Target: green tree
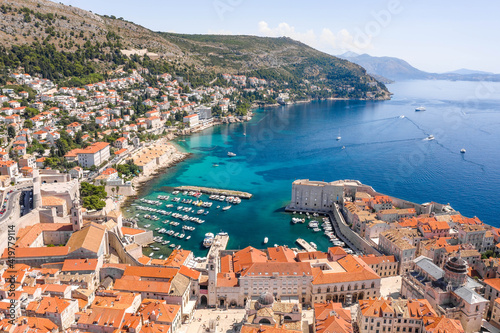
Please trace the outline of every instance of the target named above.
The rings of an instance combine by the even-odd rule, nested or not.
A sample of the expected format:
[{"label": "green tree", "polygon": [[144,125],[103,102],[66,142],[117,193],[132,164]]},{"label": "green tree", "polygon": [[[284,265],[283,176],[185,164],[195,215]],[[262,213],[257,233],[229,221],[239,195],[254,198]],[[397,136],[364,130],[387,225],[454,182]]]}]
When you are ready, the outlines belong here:
[{"label": "green tree", "polygon": [[14,138],[16,136],[16,132],[14,127],[13,126],[9,126],[8,129],[8,135],[10,138]]},{"label": "green tree", "polygon": [[96,195],[92,195],[83,198],[83,207],[87,208],[87,209],[91,210],[96,209],[94,210],[99,210],[103,209],[106,205],[105,201],[99,198],[100,197]]}]

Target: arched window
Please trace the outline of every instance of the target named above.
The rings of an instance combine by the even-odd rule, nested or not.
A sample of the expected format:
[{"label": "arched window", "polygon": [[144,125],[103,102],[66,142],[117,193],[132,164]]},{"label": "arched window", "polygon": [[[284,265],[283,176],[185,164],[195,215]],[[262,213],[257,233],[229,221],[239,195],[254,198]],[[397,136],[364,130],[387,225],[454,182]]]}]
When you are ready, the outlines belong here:
[{"label": "arched window", "polygon": [[344,291],[344,286],[342,284],[340,291]]},{"label": "arched window", "polygon": [[375,287],[375,283],[373,282],[372,281],[371,288],[374,288]]},{"label": "arched window", "polygon": [[327,287],[327,293],[331,292],[330,291],[330,287]]},{"label": "arched window", "polygon": [[321,293],[321,288],[318,288],[317,293]]},{"label": "arched window", "polygon": [[357,290],[358,289],[358,285],[356,283],[354,286],[354,290]]},{"label": "arched window", "polygon": [[334,287],[334,292],[337,292],[337,286]]},{"label": "arched window", "polygon": [[350,291],[351,289],[351,285],[348,285],[347,290]]}]

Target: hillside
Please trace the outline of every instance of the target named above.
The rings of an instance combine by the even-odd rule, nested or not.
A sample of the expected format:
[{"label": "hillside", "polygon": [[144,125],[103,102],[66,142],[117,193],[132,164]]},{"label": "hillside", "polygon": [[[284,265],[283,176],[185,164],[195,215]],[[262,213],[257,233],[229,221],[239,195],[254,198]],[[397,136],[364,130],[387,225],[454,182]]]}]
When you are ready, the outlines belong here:
[{"label": "hillside", "polygon": [[126,68],[147,67],[153,75],[167,70],[173,74],[189,78],[190,82],[197,85],[206,83],[222,73],[240,74],[262,78],[272,82],[276,88],[287,87],[294,90],[303,90],[307,86],[318,87],[310,90],[321,92],[308,93],[307,97],[320,98],[327,97],[385,99],[390,97],[386,87],[367,74],[363,68],[350,62],[318,51],[304,44],[288,38],[269,38],[250,36],[190,35],[155,32],[120,18],[102,16],[80,9],[44,0],[19,0],[15,1],[0,0],[0,67],[24,66],[24,70],[56,80],[63,80],[60,76],[85,77],[84,82],[91,82],[96,73],[103,73],[121,66]]}]

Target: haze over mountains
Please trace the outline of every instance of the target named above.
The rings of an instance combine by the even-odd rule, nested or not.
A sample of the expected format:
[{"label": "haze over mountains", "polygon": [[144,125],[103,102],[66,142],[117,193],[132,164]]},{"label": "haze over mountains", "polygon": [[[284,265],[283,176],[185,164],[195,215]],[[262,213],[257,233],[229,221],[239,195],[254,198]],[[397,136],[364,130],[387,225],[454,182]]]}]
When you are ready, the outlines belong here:
[{"label": "haze over mountains", "polygon": [[404,60],[393,57],[377,57],[366,54],[359,54],[352,52],[347,52],[337,57],[351,61],[365,68],[368,72],[378,79],[384,81],[384,78],[394,81],[421,79],[463,80],[468,81],[500,81],[500,74],[496,74],[492,73],[467,69],[459,69],[454,71],[443,73],[431,73],[420,70],[414,67]]}]

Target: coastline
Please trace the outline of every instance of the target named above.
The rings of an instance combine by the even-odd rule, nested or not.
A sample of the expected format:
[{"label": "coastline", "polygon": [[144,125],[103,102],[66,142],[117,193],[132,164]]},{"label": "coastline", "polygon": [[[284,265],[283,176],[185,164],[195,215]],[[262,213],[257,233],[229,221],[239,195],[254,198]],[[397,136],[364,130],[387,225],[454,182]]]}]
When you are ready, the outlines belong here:
[{"label": "coastline", "polygon": [[[253,104],[252,105],[247,115],[240,117],[236,117],[231,120],[227,117],[221,120],[216,121],[194,129],[185,129],[180,133],[171,133],[172,136],[161,138],[152,143],[154,145],[164,143],[172,146],[175,151],[168,159],[159,165],[151,172],[147,176],[142,173],[138,176],[132,179],[132,186],[134,190],[134,194],[122,197],[118,202],[120,209],[127,207],[140,193],[143,187],[150,181],[160,174],[165,172],[169,168],[189,158],[193,154],[181,152],[171,141],[182,136],[188,136],[202,131],[206,129],[220,125],[225,125],[240,122],[248,122],[252,120],[254,116],[252,110],[260,108],[270,108],[290,105],[312,103],[313,101],[328,100],[369,100],[367,99],[361,99],[341,98],[332,97],[324,99],[309,99],[305,100],[291,101],[285,105],[277,103],[273,104],[265,104],[261,105]],[[385,99],[372,99],[375,100],[387,100]]]},{"label": "coastline", "polygon": [[122,197],[118,202],[120,209],[126,208],[130,203],[133,200],[140,194],[143,187],[154,178],[163,173],[168,169],[185,160],[189,158],[193,153],[186,153],[182,152],[174,145],[168,141],[164,139],[159,140],[154,143],[156,144],[164,142],[169,145],[174,151],[170,156],[161,163],[154,168],[151,172],[146,175],[142,173],[138,176],[134,177],[131,182],[134,190],[134,194]]}]

